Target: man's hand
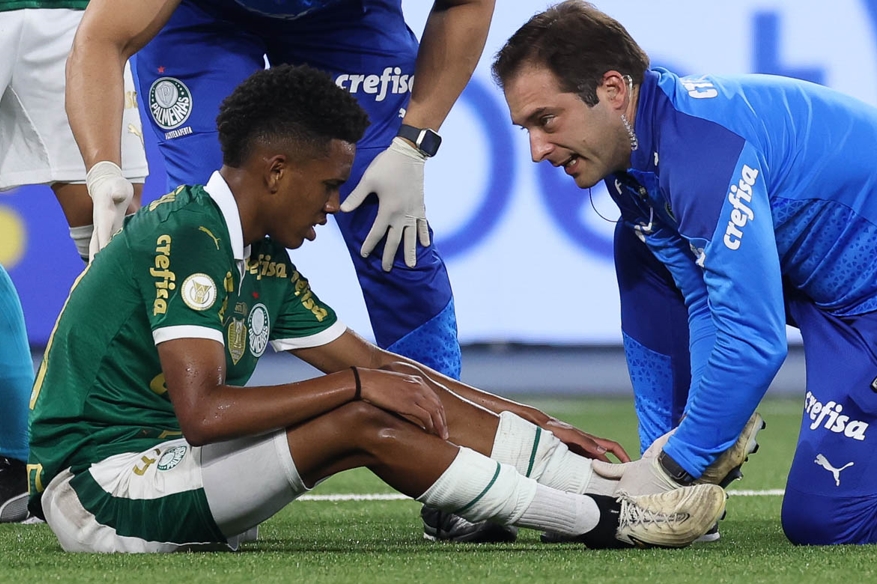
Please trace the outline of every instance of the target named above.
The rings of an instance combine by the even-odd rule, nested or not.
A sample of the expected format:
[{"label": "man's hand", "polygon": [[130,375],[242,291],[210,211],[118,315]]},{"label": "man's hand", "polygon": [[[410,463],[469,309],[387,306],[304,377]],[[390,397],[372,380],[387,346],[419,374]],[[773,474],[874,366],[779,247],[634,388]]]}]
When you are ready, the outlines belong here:
[{"label": "man's hand", "polygon": [[122,226],[125,215],[133,196],[133,186],[122,174],[121,170],[114,162],[102,161],[96,164],[88,171],[86,179],[87,190],[93,201],[93,224],[94,229],[89,250],[89,261],[93,260],[96,254],[109,242],[112,237]]},{"label": "man's hand", "polygon": [[621,445],[614,441],[593,436],[555,418],[551,418],[543,427],[552,432],[555,436],[569,447],[571,451],[577,454],[611,464],[607,453],[611,453],[622,462],[629,462],[630,458]]},{"label": "man's hand", "polygon": [[682,486],[669,477],[658,462],[656,456],[622,464],[613,464],[596,460],[592,464],[593,471],[601,477],[612,480],[619,480],[617,491],[626,493],[633,496],[662,493]]},{"label": "man's hand", "polygon": [[420,376],[381,370],[359,368],[362,392],[361,400],[392,413],[398,414],[428,432],[447,441],[449,434],[444,408],[437,394],[429,387],[428,382]]},{"label": "man's hand", "polygon": [[378,155],[367,168],[360,181],[341,206],[342,212],[349,212],[355,209],[372,193],[376,193],[379,199],[379,207],[375,221],[361,248],[361,255],[366,258],[386,234],[386,240],[382,261],[383,271],[390,271],[400,243],[404,237],[404,252],[405,262],[408,267],[415,267],[417,261],[415,232],[424,247],[431,243],[425,214],[424,191],[424,155],[402,138],[396,137],[388,149]]}]

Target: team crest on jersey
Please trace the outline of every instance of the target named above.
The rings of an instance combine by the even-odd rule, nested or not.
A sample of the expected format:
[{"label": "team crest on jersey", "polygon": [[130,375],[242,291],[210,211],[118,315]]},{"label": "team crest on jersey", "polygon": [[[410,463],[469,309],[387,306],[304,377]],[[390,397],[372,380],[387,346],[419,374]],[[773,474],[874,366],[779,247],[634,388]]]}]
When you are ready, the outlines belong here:
[{"label": "team crest on jersey", "polygon": [[243,319],[236,319],[232,317],[227,330],[227,342],[228,350],[234,364],[236,365],[244,354],[246,347],[247,329]]},{"label": "team crest on jersey", "polygon": [[180,80],[170,77],[163,77],[156,80],[150,88],[148,96],[148,106],[155,123],[164,130],[171,130],[180,126],[187,120],[192,110],[192,96],[187,86]]},{"label": "team crest on jersey", "polygon": [[266,307],[262,304],[258,303],[251,310],[248,318],[249,338],[249,346],[251,354],[257,358],[261,357],[267,347],[270,328],[269,315]]},{"label": "team crest on jersey", "polygon": [[180,445],[165,451],[158,460],[157,467],[158,471],[165,471],[170,470],[177,466],[183,459],[187,451],[187,446],[183,445]]},{"label": "team crest on jersey", "polygon": [[217,295],[217,289],[213,281],[208,275],[201,273],[197,273],[191,275],[184,280],[181,290],[181,293],[184,303],[190,308],[197,311],[202,311],[210,308],[215,302]]}]

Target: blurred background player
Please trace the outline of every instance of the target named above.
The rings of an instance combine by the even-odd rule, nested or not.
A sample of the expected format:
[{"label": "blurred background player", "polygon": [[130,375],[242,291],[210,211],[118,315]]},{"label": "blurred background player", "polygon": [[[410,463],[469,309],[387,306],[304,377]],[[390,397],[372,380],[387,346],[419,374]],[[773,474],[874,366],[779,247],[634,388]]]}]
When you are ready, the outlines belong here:
[{"label": "blurred background player", "polygon": [[0,52],[4,55],[0,66],[0,191],[33,184],[50,185],[63,211],[78,252],[87,262],[121,225],[121,218],[138,207],[144,179],[148,173],[136,96],[130,72],[124,62],[120,69],[120,112],[115,150],[122,153],[116,160],[125,170],[120,172],[127,183],[124,189],[117,190],[104,165],[91,171],[88,177],[64,110],[66,61],[87,1],[75,0],[0,0]]},{"label": "blurred background player", "polygon": [[34,372],[21,305],[13,283],[4,268],[0,266],[0,351],[0,438],[0,523],[23,521],[27,515],[27,484],[25,463],[28,457],[28,439],[27,426],[28,402],[34,379]]},{"label": "blurred background player", "polygon": [[[437,153],[440,141],[437,131],[472,75],[483,50],[494,8],[494,0],[435,0],[420,42],[405,23],[400,0],[290,0],[283,2],[216,0],[93,0],[86,12],[72,52],[68,74],[68,114],[88,169],[117,161],[122,99],[121,71],[126,60],[133,55],[140,89],[168,172],[168,189],[184,184],[203,184],[222,161],[214,124],[220,102],[246,77],[268,64],[306,63],[329,73],[338,85],[354,95],[372,122],[359,144],[350,180],[341,191],[342,213],[335,217],[355,267],[377,344],[427,365],[451,377],[459,378],[461,362],[453,297],[448,275],[426,220],[423,187],[423,161]],[[449,518],[429,515],[430,522],[447,522]],[[508,539],[507,533],[486,536]],[[472,529],[470,525],[458,523],[460,529]]]},{"label": "blurred background player", "polygon": [[[0,0],[0,115],[0,191],[31,184],[49,184],[63,210],[78,252],[85,262],[121,225],[121,216],[137,207],[144,178],[148,172],[131,73],[125,68],[123,79],[125,91],[124,126],[121,141],[127,187],[121,200],[113,202],[98,169],[88,178],[96,185],[91,193],[96,202],[94,206],[86,186],[86,170],[64,113],[65,64],[87,0]],[[0,353],[0,399],[3,405],[0,409],[0,521],[17,521],[24,518],[26,510],[21,504],[26,487],[23,463],[27,458],[27,401],[33,380],[33,368],[21,305],[9,275],[3,270],[0,279],[0,324],[4,333]]]},{"label": "blurred background player", "polygon": [[683,302],[687,307],[692,382],[684,417],[675,432],[651,445],[655,455],[612,468],[595,462],[595,469],[621,479],[620,488],[633,492],[657,492],[694,482],[740,432],[756,431],[762,422],[753,412],[786,356],[786,322],[801,329],[806,361],[806,393],[800,432],[783,499],[782,524],[788,539],[797,544],[877,543],[877,450],[872,426],[877,420],[877,250],[877,173],[872,154],[877,137],[877,108],[820,85],[784,77],[760,75],[680,77],[662,68],[649,69],[649,58],[619,23],[583,1],[568,0],[534,17],[508,41],[493,68],[503,86],[513,121],[529,130],[532,157],[562,168],[584,189],[603,179],[621,210],[624,227],[646,244],[650,254],[630,253],[619,258],[640,273],[654,272],[655,260],[673,276],[654,278],[654,283],[678,287],[679,293],[621,295],[621,301],[639,316],[665,309],[666,302]]}]

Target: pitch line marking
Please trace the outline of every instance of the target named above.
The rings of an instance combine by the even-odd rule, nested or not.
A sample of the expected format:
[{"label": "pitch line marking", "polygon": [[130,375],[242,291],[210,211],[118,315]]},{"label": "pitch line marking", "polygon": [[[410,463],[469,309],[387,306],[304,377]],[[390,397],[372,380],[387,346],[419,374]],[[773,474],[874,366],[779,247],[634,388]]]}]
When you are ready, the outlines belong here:
[{"label": "pitch line marking", "polygon": [[[304,495],[296,500],[303,501],[326,501],[330,502],[349,501],[382,501],[411,500],[411,498],[405,495],[397,493],[390,493],[386,494],[338,494],[316,495]],[[726,492],[731,496],[781,496],[785,493],[783,489],[753,490],[744,490],[730,490]]]}]

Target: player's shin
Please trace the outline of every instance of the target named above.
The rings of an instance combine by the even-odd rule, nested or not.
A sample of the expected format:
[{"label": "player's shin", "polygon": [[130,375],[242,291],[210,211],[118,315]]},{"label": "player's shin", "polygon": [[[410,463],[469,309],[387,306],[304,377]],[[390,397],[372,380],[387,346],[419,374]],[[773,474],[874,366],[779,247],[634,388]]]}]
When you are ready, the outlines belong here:
[{"label": "player's shin", "polygon": [[600,512],[593,499],[587,496],[566,493],[537,484],[535,480],[524,477],[512,467],[487,458],[467,448],[460,448],[459,454],[442,475],[418,500],[422,502],[460,515],[471,521],[491,520],[499,523],[552,531],[569,535],[579,535],[593,529],[599,522]]},{"label": "player's shin", "polygon": [[591,460],[571,452],[568,447],[550,432],[539,427],[510,412],[503,412],[500,416],[500,420],[491,454],[491,458],[499,462],[513,466],[520,473],[535,480],[539,483],[558,490],[577,494],[590,493],[612,495],[618,482],[593,474]]}]

